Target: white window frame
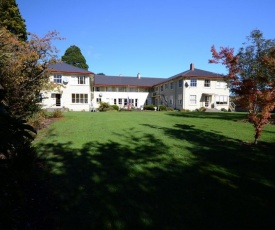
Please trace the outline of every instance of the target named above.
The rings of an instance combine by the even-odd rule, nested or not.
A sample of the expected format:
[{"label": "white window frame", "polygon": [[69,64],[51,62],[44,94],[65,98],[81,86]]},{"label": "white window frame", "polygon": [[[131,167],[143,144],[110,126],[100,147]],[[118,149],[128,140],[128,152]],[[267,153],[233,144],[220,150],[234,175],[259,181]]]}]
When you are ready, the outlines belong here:
[{"label": "white window frame", "polygon": [[80,85],[85,85],[86,83],[86,77],[84,76],[77,76],[77,84]]},{"label": "white window frame", "polygon": [[197,87],[197,79],[190,79],[190,87]]},{"label": "white window frame", "polygon": [[209,79],[205,79],[204,82],[204,87],[206,88],[210,88],[211,86],[211,81]]},{"label": "white window frame", "polygon": [[61,84],[62,82],[62,75],[58,74],[59,75],[54,75],[53,77],[53,81],[54,83],[58,83]]},{"label": "white window frame", "polygon": [[192,105],[197,105],[197,95],[190,95],[189,98],[189,104]]},{"label": "white window frame", "polygon": [[216,88],[226,88],[227,87],[227,83],[223,81],[217,81],[216,84]]},{"label": "white window frame", "polygon": [[88,94],[82,94],[76,93],[72,93],[72,97],[70,98],[73,100],[71,100],[73,104],[88,104]]},{"label": "white window frame", "polygon": [[226,95],[216,95],[215,98],[215,103],[218,105],[227,105],[228,103],[228,96]]}]

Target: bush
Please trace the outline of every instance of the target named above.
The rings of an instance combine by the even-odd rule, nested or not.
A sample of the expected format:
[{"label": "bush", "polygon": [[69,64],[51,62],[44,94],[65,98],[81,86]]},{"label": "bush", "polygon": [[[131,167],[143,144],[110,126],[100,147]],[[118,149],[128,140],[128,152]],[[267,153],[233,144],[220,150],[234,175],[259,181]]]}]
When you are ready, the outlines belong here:
[{"label": "bush", "polygon": [[166,106],[162,105],[159,106],[159,111],[166,111],[167,110]]},{"label": "bush", "polygon": [[112,105],[111,107],[115,110],[119,111],[117,110],[119,110],[119,106],[117,105]]},{"label": "bush", "polygon": [[99,106],[98,110],[102,112],[109,110],[110,106],[109,103],[105,102],[100,102],[100,106]]},{"label": "bush", "polygon": [[223,108],[222,107],[221,111],[226,112],[227,112],[227,109]]},{"label": "bush", "polygon": [[154,110],[152,111],[156,110],[153,108],[156,106],[152,105],[145,105],[144,108],[144,110]]},{"label": "bush", "polygon": [[55,109],[52,115],[53,118],[59,118],[63,117],[62,111],[60,109],[56,109],[56,111]]},{"label": "bush", "polygon": [[201,108],[195,110],[198,112],[205,112],[206,110],[206,108],[205,107],[201,107]]},{"label": "bush", "polygon": [[169,111],[174,111],[174,108],[172,107],[167,107],[166,110]]}]

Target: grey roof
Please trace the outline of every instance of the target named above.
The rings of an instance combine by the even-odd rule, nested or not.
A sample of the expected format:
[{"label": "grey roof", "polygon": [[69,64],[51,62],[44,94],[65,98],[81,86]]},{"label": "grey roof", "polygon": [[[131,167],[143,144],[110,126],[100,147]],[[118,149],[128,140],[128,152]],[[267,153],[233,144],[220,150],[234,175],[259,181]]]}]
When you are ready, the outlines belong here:
[{"label": "grey roof", "polygon": [[203,78],[210,79],[208,78],[219,79],[223,79],[224,77],[223,75],[215,73],[208,71],[203,70],[194,68],[194,70],[188,70],[175,75],[171,77],[166,79],[162,82],[161,83],[165,82],[178,78],[182,77],[183,78]]},{"label": "grey roof", "polygon": [[68,63],[57,63],[55,64],[50,64],[49,67],[50,71],[53,72],[62,72],[71,73],[88,74],[92,74],[94,73],[87,70],[67,64]]},{"label": "grey roof", "polygon": [[97,85],[104,85],[109,86],[107,85],[114,86],[112,85],[121,86],[135,86],[146,87],[150,87],[163,81],[164,80],[166,79],[162,78],[154,78],[142,77],[138,78],[136,77],[116,76],[96,75],[95,74],[94,80],[94,84]]}]

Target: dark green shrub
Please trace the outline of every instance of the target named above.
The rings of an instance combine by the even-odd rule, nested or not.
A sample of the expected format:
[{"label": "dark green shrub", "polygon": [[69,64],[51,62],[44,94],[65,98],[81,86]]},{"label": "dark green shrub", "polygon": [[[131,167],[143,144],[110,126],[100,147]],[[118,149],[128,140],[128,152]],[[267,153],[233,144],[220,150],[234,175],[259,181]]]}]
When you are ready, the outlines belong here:
[{"label": "dark green shrub", "polygon": [[156,106],[152,105],[145,105],[144,108],[144,110],[155,110],[154,106],[155,107]]},{"label": "dark green shrub", "polygon": [[159,111],[166,111],[167,110],[166,106],[162,105],[159,106]]},{"label": "dark green shrub", "polygon": [[118,111],[119,110],[119,106],[117,105],[112,105],[112,107],[113,109]]},{"label": "dark green shrub", "polygon": [[227,112],[227,109],[223,108],[220,110],[223,112]]},{"label": "dark green shrub", "polygon": [[99,106],[98,110],[102,112],[107,111],[110,107],[109,103],[105,102],[100,102],[100,106]]},{"label": "dark green shrub", "polygon": [[166,110],[169,111],[174,111],[174,108],[171,107],[167,107]]}]

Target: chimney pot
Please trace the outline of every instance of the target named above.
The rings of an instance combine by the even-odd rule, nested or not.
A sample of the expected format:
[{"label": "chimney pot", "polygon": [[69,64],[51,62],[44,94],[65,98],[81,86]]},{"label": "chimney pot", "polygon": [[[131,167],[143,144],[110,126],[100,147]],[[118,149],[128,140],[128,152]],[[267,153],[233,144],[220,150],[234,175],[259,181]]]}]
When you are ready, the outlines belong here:
[{"label": "chimney pot", "polygon": [[191,63],[190,66],[190,70],[192,70],[193,72],[194,68],[194,63]]},{"label": "chimney pot", "polygon": [[140,77],[140,73],[139,74],[138,72],[137,77],[139,80],[141,76]]}]

